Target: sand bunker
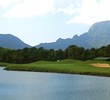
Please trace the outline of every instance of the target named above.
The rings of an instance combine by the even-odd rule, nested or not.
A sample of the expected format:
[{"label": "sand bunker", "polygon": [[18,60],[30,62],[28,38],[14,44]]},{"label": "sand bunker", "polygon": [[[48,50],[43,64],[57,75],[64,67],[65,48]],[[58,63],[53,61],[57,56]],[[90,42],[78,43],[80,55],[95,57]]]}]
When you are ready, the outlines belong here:
[{"label": "sand bunker", "polygon": [[106,63],[94,63],[90,65],[92,65],[92,66],[105,68],[110,68],[110,65]]}]

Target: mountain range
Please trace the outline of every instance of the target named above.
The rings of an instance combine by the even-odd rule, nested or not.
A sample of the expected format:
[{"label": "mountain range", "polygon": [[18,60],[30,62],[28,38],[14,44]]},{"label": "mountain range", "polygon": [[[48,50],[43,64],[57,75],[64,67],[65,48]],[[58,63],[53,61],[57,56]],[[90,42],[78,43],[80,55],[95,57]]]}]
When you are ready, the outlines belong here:
[{"label": "mountain range", "polygon": [[0,47],[14,49],[23,49],[24,47],[28,47],[28,48],[32,46],[29,46],[29,45],[25,43],[17,37],[14,36],[10,34],[0,34]]},{"label": "mountain range", "polygon": [[[80,47],[83,47],[87,49],[94,48],[100,48],[101,46],[105,46],[109,44],[110,44],[110,21],[101,21],[103,22],[98,22],[92,25],[89,30],[88,32],[81,34],[83,35],[77,36],[79,35],[74,35],[73,38],[61,39],[60,37],[56,42],[48,43],[42,43],[36,46],[37,48],[42,47],[47,48],[45,49],[50,49],[52,48],[56,50],[60,49],[64,49],[63,50],[67,48],[69,45],[76,45]],[[79,28],[80,30],[80,27]]]},{"label": "mountain range", "polygon": [[[105,46],[109,44],[110,44],[110,21],[101,21],[103,22],[98,22],[92,25],[88,31],[88,32],[81,34],[83,35],[77,36],[79,35],[74,35],[73,38],[69,38],[65,39],[59,38],[56,42],[46,43],[42,43],[38,45],[34,46],[37,48],[44,47],[42,48],[49,49],[53,49],[57,50],[60,49],[64,50],[65,49],[70,45],[76,45],[80,47],[83,47],[87,49],[94,48],[100,48],[101,46]],[[15,49],[21,49],[26,47],[30,48],[28,47],[32,47],[31,46],[25,43],[17,37],[10,34],[0,34],[0,47]],[[80,30],[80,27],[79,28]]]}]

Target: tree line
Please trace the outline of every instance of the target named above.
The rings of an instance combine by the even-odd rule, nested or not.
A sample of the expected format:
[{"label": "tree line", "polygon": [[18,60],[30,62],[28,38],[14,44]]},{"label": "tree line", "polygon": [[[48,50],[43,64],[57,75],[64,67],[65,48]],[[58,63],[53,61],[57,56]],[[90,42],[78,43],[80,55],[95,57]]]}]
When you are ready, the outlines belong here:
[{"label": "tree line", "polygon": [[0,62],[15,63],[30,63],[32,62],[44,60],[45,61],[55,61],[65,59],[73,59],[85,61],[86,60],[91,60],[98,57],[110,57],[110,45],[105,46],[101,46],[103,47],[97,49],[93,48],[89,49],[86,49],[82,47],[79,47],[75,45],[72,45],[68,47],[64,50],[58,49],[60,50],[49,49],[49,50],[42,48],[44,47],[38,48],[33,47],[31,48],[27,48],[15,50],[4,48],[0,47]]}]

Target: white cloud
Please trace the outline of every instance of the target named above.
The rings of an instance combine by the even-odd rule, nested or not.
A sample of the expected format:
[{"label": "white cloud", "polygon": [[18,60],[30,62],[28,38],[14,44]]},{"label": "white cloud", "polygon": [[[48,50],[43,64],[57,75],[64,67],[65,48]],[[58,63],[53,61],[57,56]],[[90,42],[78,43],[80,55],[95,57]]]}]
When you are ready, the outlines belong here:
[{"label": "white cloud", "polygon": [[65,14],[69,15],[69,17],[68,21],[66,21],[67,24],[78,23],[92,24],[99,21],[106,20],[110,20],[110,15],[109,10],[110,8],[109,3],[110,5],[110,0],[0,0],[0,7],[2,7],[6,9],[7,10],[3,15],[3,17],[8,18],[19,18],[34,17],[39,15],[43,15],[48,13],[52,13],[55,12],[55,14],[63,12]]},{"label": "white cloud", "polygon": [[15,3],[16,0],[13,0],[14,4],[6,13],[4,13],[3,17],[8,18],[18,18],[33,17],[38,15],[42,15],[53,11],[53,6],[54,0],[17,0],[17,3],[16,1]]},{"label": "white cloud", "polygon": [[77,8],[75,9],[70,9],[74,11],[71,12],[75,12],[75,10],[78,14],[79,12],[79,15],[71,18],[71,19],[66,22],[68,24],[75,23],[79,23],[92,24],[96,22],[106,20],[110,20],[110,14],[109,11],[110,7],[109,3],[110,5],[110,0],[83,0],[82,4]]},{"label": "white cloud", "polygon": [[[66,14],[72,15],[72,14],[76,12],[77,11],[73,11],[73,8],[77,7],[77,5],[78,7],[80,2],[76,2],[79,0],[3,0],[5,1],[4,3],[4,6],[11,6],[4,14],[3,17],[8,18],[20,18],[31,17],[39,15],[43,15],[50,12],[55,13],[64,12]],[[7,5],[5,3],[7,1],[11,1],[12,2],[8,2]],[[81,1],[83,0],[80,0]]]},{"label": "white cloud", "polygon": [[63,13],[71,15],[77,12],[77,9],[74,9],[73,11],[74,6],[75,5],[71,4],[65,8],[59,8],[58,7],[57,12],[65,12]]},{"label": "white cloud", "polygon": [[7,9],[6,8],[14,1],[12,0],[0,0],[0,7]]},{"label": "white cloud", "polygon": [[[67,0],[69,1],[65,0],[66,4],[64,6],[64,4],[59,6],[57,9],[57,12],[62,12],[66,14],[71,15],[78,12],[79,9],[78,9],[80,6],[80,4],[82,0],[78,1],[80,0]],[[61,1],[62,1],[63,0],[61,0]]]}]

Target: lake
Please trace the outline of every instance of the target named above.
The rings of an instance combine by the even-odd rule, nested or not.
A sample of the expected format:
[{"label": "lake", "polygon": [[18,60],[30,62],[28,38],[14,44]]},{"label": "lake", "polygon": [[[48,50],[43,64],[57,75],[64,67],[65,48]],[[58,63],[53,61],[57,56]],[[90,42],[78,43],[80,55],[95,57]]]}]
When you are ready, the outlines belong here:
[{"label": "lake", "polygon": [[109,100],[110,98],[110,78],[106,77],[99,77],[93,76],[79,75],[63,74],[49,73],[31,72],[27,72],[9,71],[5,71],[1,66],[0,68],[0,100]]}]

